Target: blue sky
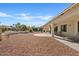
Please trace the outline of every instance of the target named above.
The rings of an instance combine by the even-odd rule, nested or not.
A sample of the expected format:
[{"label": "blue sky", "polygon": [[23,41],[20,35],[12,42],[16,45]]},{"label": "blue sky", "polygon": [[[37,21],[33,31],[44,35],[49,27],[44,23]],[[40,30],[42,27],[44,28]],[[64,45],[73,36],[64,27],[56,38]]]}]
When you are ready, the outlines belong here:
[{"label": "blue sky", "polygon": [[0,3],[0,20],[1,24],[8,25],[16,24],[17,22],[21,22],[20,23],[32,26],[35,25],[36,26],[40,26],[46,23],[51,20],[51,18],[55,17],[55,16],[61,12],[69,6],[72,4],[64,3]]}]

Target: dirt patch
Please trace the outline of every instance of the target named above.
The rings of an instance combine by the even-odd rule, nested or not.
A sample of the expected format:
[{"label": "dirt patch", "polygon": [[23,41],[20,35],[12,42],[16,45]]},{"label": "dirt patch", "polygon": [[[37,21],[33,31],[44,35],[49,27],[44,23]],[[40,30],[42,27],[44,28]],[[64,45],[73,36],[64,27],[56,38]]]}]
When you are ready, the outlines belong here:
[{"label": "dirt patch", "polygon": [[39,56],[37,55],[42,56],[64,56],[62,55],[69,56],[77,56],[78,55],[79,57],[79,52],[78,52],[67,46],[54,39],[50,37],[36,37],[32,35],[34,34],[31,33],[27,33],[29,34],[20,34],[10,35],[8,39],[7,40],[5,36],[1,38],[3,38],[3,39],[0,43],[0,55],[4,55],[2,56],[6,55],[7,57],[7,55],[12,56]]}]

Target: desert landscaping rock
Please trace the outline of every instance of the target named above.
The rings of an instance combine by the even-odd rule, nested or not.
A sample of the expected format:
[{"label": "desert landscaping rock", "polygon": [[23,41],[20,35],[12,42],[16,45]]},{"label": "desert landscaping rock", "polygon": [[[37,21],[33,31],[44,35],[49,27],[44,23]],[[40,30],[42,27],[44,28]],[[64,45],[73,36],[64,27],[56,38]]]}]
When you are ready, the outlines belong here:
[{"label": "desert landscaping rock", "polygon": [[51,37],[45,37],[33,36],[33,34],[31,33],[27,33],[29,34],[21,34],[9,35],[11,36],[7,39],[6,40],[5,36],[1,38],[5,39],[1,41],[0,44],[0,55],[4,56],[8,56],[6,55],[11,56],[62,56],[64,55],[67,56],[65,55],[70,56],[79,56],[79,52],[78,52],[67,46],[62,43],[61,43],[55,39],[54,39]]}]

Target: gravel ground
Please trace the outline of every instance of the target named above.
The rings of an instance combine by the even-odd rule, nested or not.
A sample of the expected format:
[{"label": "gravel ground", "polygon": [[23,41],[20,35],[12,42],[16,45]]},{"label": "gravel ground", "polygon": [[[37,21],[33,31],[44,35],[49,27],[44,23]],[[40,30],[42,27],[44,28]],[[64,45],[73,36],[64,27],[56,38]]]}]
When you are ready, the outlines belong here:
[{"label": "gravel ground", "polygon": [[37,37],[32,35],[34,34],[30,33],[26,33],[28,34],[20,34],[10,35],[9,37],[5,36],[2,36],[3,40],[1,41],[0,42],[0,55],[3,56],[79,56],[79,52],[74,50],[71,48],[67,46],[52,38],[48,37]]}]

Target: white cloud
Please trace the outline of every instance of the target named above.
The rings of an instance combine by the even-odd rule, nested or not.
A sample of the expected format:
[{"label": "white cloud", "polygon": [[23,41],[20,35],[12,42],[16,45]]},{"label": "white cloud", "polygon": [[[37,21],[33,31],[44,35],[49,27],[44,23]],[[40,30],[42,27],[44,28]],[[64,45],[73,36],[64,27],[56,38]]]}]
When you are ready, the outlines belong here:
[{"label": "white cloud", "polygon": [[19,15],[19,16],[23,16],[24,17],[29,15],[29,13],[25,14],[26,13],[22,13],[20,14]]},{"label": "white cloud", "polygon": [[0,17],[13,17],[11,15],[1,12],[0,13]]},{"label": "white cloud", "polygon": [[44,20],[48,20],[52,18],[52,16],[33,16],[29,14],[22,13],[20,14],[15,18],[23,20],[29,20],[36,19],[39,20],[37,19]]},{"label": "white cloud", "polygon": [[16,19],[25,20],[29,20],[33,19],[33,16],[32,16],[27,13],[28,14],[22,13],[20,14],[19,14],[16,16],[15,17]]},{"label": "white cloud", "polygon": [[24,16],[22,17],[16,17],[17,19],[26,20],[31,20],[33,18],[30,16]]},{"label": "white cloud", "polygon": [[43,20],[48,20],[52,18],[52,16],[37,16],[37,18],[39,18]]},{"label": "white cloud", "polygon": [[38,19],[36,20],[40,19],[40,21],[43,20],[49,20],[53,17],[51,16],[35,16],[31,15],[28,13],[24,13],[18,14],[14,16],[15,15],[11,15],[6,13],[0,12],[0,17],[8,17],[21,20],[31,20]]}]

